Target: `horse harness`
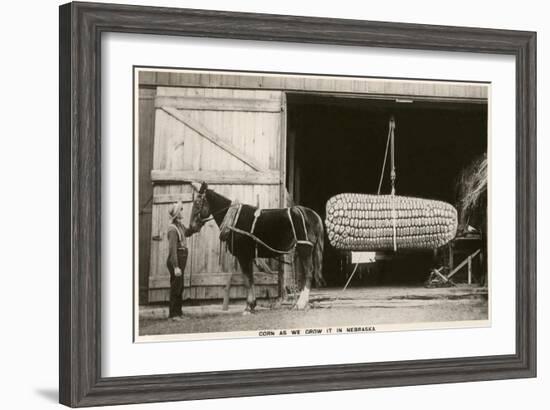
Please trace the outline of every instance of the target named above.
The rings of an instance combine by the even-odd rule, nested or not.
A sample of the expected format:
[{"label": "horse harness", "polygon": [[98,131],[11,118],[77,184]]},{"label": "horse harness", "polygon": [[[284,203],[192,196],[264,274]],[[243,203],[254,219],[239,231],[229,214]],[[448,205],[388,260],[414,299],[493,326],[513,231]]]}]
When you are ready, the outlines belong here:
[{"label": "horse harness", "polygon": [[254,213],[254,218],[249,232],[245,230],[236,227],[239,219],[242,207],[242,204],[234,204],[233,206],[237,207],[236,213],[232,223],[227,226],[227,229],[246,236],[252,239],[255,243],[255,254],[258,258],[258,244],[275,253],[282,254],[288,254],[292,252],[298,244],[314,247],[313,243],[309,240],[303,212],[300,208],[295,208],[298,210],[304,231],[305,239],[298,239],[298,237],[293,219],[291,213],[291,208],[287,206],[286,212],[292,230],[293,240],[288,250],[275,249],[256,236],[255,229],[258,219],[265,210],[258,208]]},{"label": "horse harness", "polygon": [[[291,207],[286,207],[286,213],[292,229],[293,241],[288,250],[280,250],[272,247],[260,239],[254,232],[258,220],[264,210],[260,208],[256,209],[250,232],[236,227],[239,219],[243,204],[237,203],[232,203],[231,205],[213,213],[207,218],[201,219],[201,223],[203,224],[214,218],[213,215],[227,210],[226,216],[220,227],[220,239],[223,241],[227,231],[232,231],[241,234],[250,238],[255,242],[255,253],[257,258],[258,252],[258,244],[275,253],[281,254],[288,254],[292,252],[298,244],[305,245],[313,247],[315,245],[309,240],[305,221],[305,217],[302,210],[297,207],[304,231],[305,239],[298,239],[297,233],[291,213]],[[200,203],[199,209],[203,209],[204,195],[200,195],[197,199]],[[230,215],[232,216],[227,220]]]}]

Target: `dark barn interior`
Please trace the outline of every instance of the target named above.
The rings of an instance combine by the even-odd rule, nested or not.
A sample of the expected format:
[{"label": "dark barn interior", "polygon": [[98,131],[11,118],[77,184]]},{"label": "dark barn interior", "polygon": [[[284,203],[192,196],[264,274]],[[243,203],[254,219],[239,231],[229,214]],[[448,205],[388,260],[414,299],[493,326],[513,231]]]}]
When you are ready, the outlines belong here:
[{"label": "dark barn interior", "polygon": [[[288,112],[287,155],[287,187],[295,203],[314,208],[324,220],[326,201],[333,195],[344,192],[377,193],[388,133],[388,124],[391,116],[395,116],[395,158],[397,174],[396,194],[442,200],[454,204],[456,199],[456,180],[459,172],[476,157],[487,151],[487,104],[432,101],[403,101],[302,94],[287,94]],[[416,284],[425,280],[433,263],[433,252],[398,252],[369,272],[358,276],[354,281],[363,284]],[[352,267],[344,257],[330,246],[326,237],[323,274],[329,286],[343,286]],[[390,193],[389,157],[381,193]]]}]

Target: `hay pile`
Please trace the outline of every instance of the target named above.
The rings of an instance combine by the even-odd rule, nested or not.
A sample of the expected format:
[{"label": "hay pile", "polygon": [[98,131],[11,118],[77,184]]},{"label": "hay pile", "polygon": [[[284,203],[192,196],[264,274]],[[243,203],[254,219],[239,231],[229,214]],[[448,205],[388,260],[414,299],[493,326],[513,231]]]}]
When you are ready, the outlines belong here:
[{"label": "hay pile", "polygon": [[486,153],[477,158],[467,167],[460,173],[456,184],[458,197],[457,204],[457,209],[459,213],[459,222],[460,228],[464,229],[465,225],[472,223],[472,220],[476,221],[479,229],[485,229],[487,208],[487,156]]}]

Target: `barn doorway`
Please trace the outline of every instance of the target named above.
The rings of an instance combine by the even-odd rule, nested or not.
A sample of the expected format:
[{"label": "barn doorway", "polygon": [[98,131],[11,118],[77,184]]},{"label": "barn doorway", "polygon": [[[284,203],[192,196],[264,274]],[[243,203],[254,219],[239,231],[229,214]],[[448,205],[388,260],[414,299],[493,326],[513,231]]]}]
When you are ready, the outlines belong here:
[{"label": "barn doorway", "polygon": [[[414,101],[395,98],[382,99],[318,94],[287,93],[287,153],[286,188],[293,203],[311,207],[325,219],[325,202],[333,195],[344,192],[376,193],[378,186],[387,136],[389,118],[393,115],[396,121],[395,142],[396,146],[397,194],[443,200],[454,205],[456,180],[460,171],[475,158],[487,151],[487,103],[473,102]],[[419,284],[427,278],[432,260],[432,252],[416,252],[389,260],[391,274],[362,275],[357,281],[364,284]],[[349,268],[342,254],[331,247],[326,237],[325,242],[323,274],[329,286],[341,286],[345,283]],[[390,193],[389,179],[386,174],[381,193]]]}]

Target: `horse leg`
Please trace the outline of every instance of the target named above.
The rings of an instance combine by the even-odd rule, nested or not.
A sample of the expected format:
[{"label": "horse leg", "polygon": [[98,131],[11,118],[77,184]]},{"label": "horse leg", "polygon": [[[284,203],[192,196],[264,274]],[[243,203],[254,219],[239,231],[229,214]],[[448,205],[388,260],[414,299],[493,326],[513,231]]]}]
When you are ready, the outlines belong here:
[{"label": "horse leg", "polygon": [[253,268],[253,259],[246,257],[240,257],[239,261],[244,277],[244,283],[247,290],[247,304],[245,309],[242,315],[253,313],[256,306],[256,301],[254,285]]},{"label": "horse leg", "polygon": [[302,282],[303,286],[298,300],[295,307],[299,310],[302,310],[306,308],[309,300],[309,293],[311,288],[311,284],[313,275],[313,257],[312,253],[313,249],[309,246],[298,245],[297,248],[298,258],[300,261],[302,267],[301,271],[304,276]]}]

